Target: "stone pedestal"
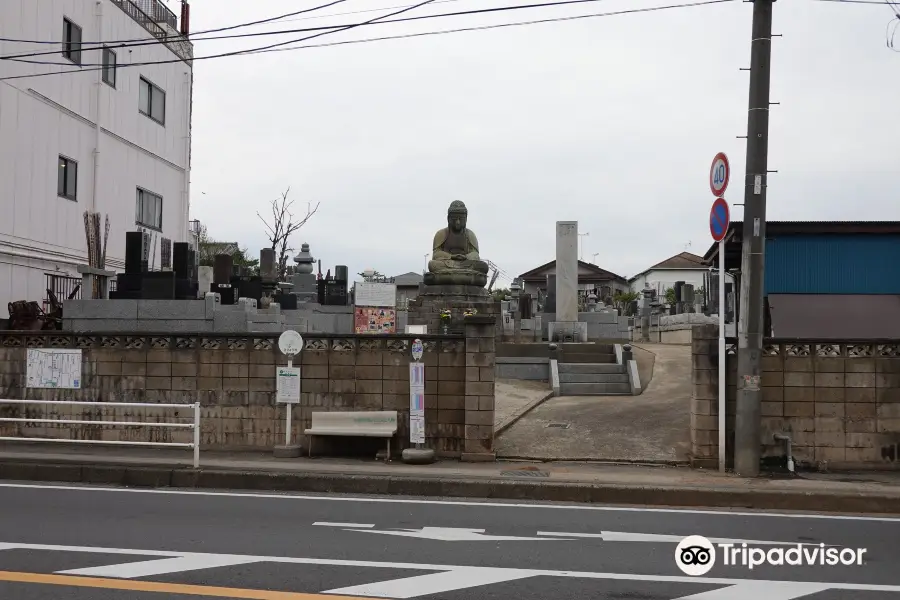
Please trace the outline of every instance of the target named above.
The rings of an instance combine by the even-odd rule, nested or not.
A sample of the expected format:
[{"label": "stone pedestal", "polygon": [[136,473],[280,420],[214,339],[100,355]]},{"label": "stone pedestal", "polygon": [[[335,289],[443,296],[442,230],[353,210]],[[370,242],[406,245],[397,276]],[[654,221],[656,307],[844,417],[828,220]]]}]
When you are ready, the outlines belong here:
[{"label": "stone pedestal", "polygon": [[548,340],[559,343],[570,342],[588,342],[588,323],[584,322],[567,322],[553,321],[548,324]]},{"label": "stone pedestal", "polygon": [[273,456],[276,458],[296,458],[300,456],[302,452],[302,447],[299,445],[276,445],[273,450]]},{"label": "stone pedestal", "polygon": [[[493,299],[485,288],[476,286],[454,286],[423,286],[423,291],[414,299],[409,302],[407,316],[407,325],[425,325],[429,334],[442,334],[446,324],[450,332],[462,333],[464,314],[466,310],[475,310],[477,316],[493,316],[494,328],[500,327],[498,320],[500,302]],[[440,318],[442,310],[449,310],[452,316],[448,323]]]},{"label": "stone pedestal", "polygon": [[433,449],[423,448],[407,448],[402,451],[401,459],[407,464],[430,464],[434,462],[435,458],[435,452]]}]

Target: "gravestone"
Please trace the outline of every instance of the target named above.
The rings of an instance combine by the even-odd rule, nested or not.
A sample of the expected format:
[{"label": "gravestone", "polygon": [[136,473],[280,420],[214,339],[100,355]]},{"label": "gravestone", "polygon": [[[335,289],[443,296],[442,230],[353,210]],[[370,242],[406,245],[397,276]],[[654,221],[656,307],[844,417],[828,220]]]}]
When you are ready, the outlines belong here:
[{"label": "gravestone", "polygon": [[200,292],[200,297],[204,297],[211,291],[213,282],[213,267],[207,266],[198,266],[198,288]]},{"label": "gravestone", "polygon": [[292,291],[297,298],[299,302],[311,302],[317,300],[317,280],[315,275],[313,274],[315,259],[310,253],[310,245],[307,243],[303,243],[300,252],[293,258],[296,264],[295,271],[291,278],[291,283],[293,284]]},{"label": "gravestone", "polygon": [[277,280],[277,271],[275,251],[271,248],[264,248],[260,250],[260,275],[264,281],[269,282]]},{"label": "gravestone", "polygon": [[587,342],[587,323],[578,322],[578,221],[557,221],[556,226],[556,261],[555,265],[556,291],[556,300],[555,321],[549,324],[549,340],[556,342]]}]

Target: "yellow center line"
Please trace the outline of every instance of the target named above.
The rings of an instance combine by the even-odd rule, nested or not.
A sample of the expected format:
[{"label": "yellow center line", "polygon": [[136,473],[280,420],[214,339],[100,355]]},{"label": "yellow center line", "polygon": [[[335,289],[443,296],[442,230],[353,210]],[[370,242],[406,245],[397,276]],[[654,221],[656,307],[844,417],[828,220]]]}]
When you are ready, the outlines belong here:
[{"label": "yellow center line", "polygon": [[188,595],[253,600],[372,600],[355,597],[262,590],[218,587],[131,580],[126,580],[34,573],[0,571],[0,582],[9,582],[118,590],[129,591]]}]

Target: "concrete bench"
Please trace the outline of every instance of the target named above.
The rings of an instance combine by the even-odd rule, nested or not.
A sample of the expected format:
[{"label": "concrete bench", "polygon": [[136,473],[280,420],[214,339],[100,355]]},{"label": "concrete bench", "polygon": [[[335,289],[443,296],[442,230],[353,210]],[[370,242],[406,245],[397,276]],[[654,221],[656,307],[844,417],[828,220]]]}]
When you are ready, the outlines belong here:
[{"label": "concrete bench", "polygon": [[398,432],[398,411],[361,411],[357,412],[312,412],[311,427],[303,431],[309,438],[308,448],[310,458],[312,451],[312,441],[314,436],[382,437],[387,439],[387,454],[386,461],[390,461],[391,456],[390,449],[391,438]]}]

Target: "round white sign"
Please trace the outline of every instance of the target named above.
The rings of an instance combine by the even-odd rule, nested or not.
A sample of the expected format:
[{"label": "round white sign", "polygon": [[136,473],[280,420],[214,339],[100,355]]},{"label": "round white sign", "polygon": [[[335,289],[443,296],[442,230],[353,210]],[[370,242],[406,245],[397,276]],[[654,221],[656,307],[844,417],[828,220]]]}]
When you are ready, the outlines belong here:
[{"label": "round white sign", "polygon": [[282,353],[288,356],[293,356],[299,354],[303,348],[303,338],[298,332],[291,330],[286,330],[280,336],[278,342],[279,348]]},{"label": "round white sign", "polygon": [[424,350],[424,345],[420,339],[415,339],[412,344],[411,348],[411,352],[414,360],[418,361],[422,358]]},{"label": "round white sign", "polygon": [[730,168],[727,156],[723,153],[718,153],[714,158],[710,170],[710,177],[709,182],[711,191],[715,197],[719,197],[723,196],[728,186],[730,175]]}]

